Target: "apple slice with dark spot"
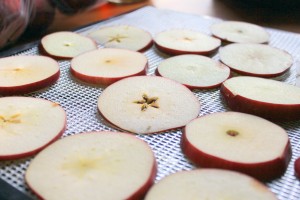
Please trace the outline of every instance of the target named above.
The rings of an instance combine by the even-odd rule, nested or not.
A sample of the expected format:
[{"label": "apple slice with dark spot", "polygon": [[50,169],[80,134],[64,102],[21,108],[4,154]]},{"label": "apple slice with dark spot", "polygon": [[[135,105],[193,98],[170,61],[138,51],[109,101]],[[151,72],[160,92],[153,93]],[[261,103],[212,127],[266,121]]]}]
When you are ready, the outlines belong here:
[{"label": "apple slice with dark spot", "polygon": [[183,131],[182,140],[181,144],[183,153],[194,163],[200,167],[228,169],[244,173],[254,177],[260,180],[267,181],[281,177],[285,172],[291,158],[291,148],[288,136],[285,130],[279,126],[265,119],[252,115],[235,112],[221,112],[207,115],[197,118],[186,125]]}]

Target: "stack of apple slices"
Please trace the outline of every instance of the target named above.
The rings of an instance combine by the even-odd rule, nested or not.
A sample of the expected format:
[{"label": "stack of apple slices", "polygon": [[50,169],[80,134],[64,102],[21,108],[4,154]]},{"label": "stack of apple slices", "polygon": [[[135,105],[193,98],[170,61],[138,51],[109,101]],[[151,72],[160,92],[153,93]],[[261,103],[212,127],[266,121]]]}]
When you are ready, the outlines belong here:
[{"label": "stack of apple slices", "polygon": [[216,169],[198,169],[196,170],[177,172],[166,177],[150,188],[144,200],[185,200],[189,199],[210,200],[218,200],[222,199],[235,200],[277,200],[276,196],[269,190],[267,186],[253,178],[243,174],[231,171]]},{"label": "stack of apple slices", "polygon": [[169,58],[165,60],[158,65],[157,72],[158,75],[177,81],[182,84],[183,84],[189,88],[194,89],[206,89],[218,87],[224,81],[229,78],[230,74],[230,69],[226,66],[205,56],[187,54],[189,55],[181,55]]},{"label": "stack of apple slices", "polygon": [[213,35],[214,36],[220,39],[224,42],[231,43],[268,43],[270,36],[268,32],[263,28],[257,25],[245,22],[235,21],[225,21],[223,22],[217,23],[211,26],[211,31]]},{"label": "stack of apple slices", "polygon": [[109,86],[103,91],[98,100],[98,108],[101,115],[110,123],[124,130],[131,132],[144,134],[161,132],[171,129],[182,127],[198,116],[200,109],[200,102],[190,90],[181,84],[166,78],[155,76],[136,76],[121,80]]},{"label": "stack of apple slices", "polygon": [[165,53],[173,55],[188,54],[192,54],[209,55],[215,52],[219,48],[221,44],[221,40],[212,37],[207,35],[200,32],[190,30],[180,29],[173,29],[158,33],[154,39],[154,43],[159,50]]},{"label": "stack of apple slices", "polygon": [[203,116],[192,121],[185,126],[182,138],[182,149],[185,155],[193,162],[200,167],[219,168],[238,171],[252,176],[260,180],[272,180],[279,177],[284,174],[291,158],[291,148],[288,136],[285,130],[279,126],[265,119],[252,115],[235,112],[224,112],[222,113],[215,113]]},{"label": "stack of apple slices", "polygon": [[284,74],[291,67],[293,63],[293,59],[291,55],[287,52],[277,48],[262,44],[237,44],[231,44],[224,47],[219,50],[220,60],[234,71],[242,75],[247,75],[261,77],[275,77]]},{"label": "stack of apple slices", "polygon": [[240,76],[242,77],[237,77],[231,78],[223,82],[220,89],[224,100],[227,104],[229,108],[235,111],[243,112],[252,114],[266,118],[274,120],[300,120],[300,88],[286,83],[269,79],[254,77]]},{"label": "stack of apple slices", "polygon": [[58,59],[69,59],[74,57],[85,52],[97,49],[97,45],[95,41],[88,37],[83,36],[79,34],[72,32],[63,31],[61,32],[57,32],[49,34],[45,36],[41,39],[40,48],[41,53],[42,53],[48,56]]},{"label": "stack of apple slices", "polygon": [[[52,142],[61,137],[66,127],[66,114],[62,107],[56,103],[46,100],[28,97],[18,97],[4,97],[0,98],[0,160],[15,159],[21,158],[32,155],[36,153]],[[51,126],[49,126],[49,122],[51,122]]]},{"label": "stack of apple slices", "polygon": [[12,56],[10,57],[0,58],[0,95],[6,95],[23,94],[39,90],[47,87],[53,84],[58,80],[60,75],[60,71],[58,62],[51,58],[43,56]]},{"label": "stack of apple slices", "polygon": [[143,140],[139,139],[133,135],[124,133],[102,132],[89,132],[66,137],[54,143],[43,150],[33,159],[28,168],[25,175],[25,179],[31,189],[42,199],[50,199],[54,200],[69,199],[87,200],[98,199],[109,200],[116,199],[142,199],[142,198],[154,182],[157,169],[156,161],[153,153],[151,149]]},{"label": "stack of apple slices", "polygon": [[117,25],[115,26],[103,27],[88,34],[88,36],[92,38],[97,42],[107,48],[116,48],[127,49],[141,52],[146,50],[152,46],[153,42],[152,37],[149,33],[144,30],[137,27],[125,25]]},{"label": "stack of apple slices", "polygon": [[76,57],[71,60],[71,67],[70,69],[73,76],[82,81],[88,83],[100,85],[109,85],[117,81],[126,77],[140,75],[145,75],[147,70],[148,62],[147,58],[142,53],[134,51],[122,49],[110,48],[104,48],[84,53]]}]

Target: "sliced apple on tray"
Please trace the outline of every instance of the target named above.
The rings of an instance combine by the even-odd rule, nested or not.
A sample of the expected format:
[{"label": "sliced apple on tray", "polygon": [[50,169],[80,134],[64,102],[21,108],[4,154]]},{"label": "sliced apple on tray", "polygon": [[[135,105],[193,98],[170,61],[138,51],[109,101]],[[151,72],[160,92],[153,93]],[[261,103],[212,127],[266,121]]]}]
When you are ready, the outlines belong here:
[{"label": "sliced apple on tray", "polygon": [[[33,155],[55,140],[60,138],[66,127],[66,114],[63,108],[56,103],[47,100],[29,97],[21,97],[16,96],[12,97],[4,97],[0,98],[0,127],[1,125],[0,133],[0,160],[5,160],[22,158],[24,157]],[[51,125],[48,125],[50,121]]]},{"label": "sliced apple on tray", "polygon": [[58,80],[60,75],[60,71],[58,62],[51,58],[44,56],[11,56],[11,57],[0,58],[0,94],[4,95],[23,94],[39,90],[47,87],[53,84]]},{"label": "sliced apple on tray", "polygon": [[192,199],[207,200],[219,200],[223,199],[234,200],[277,200],[275,194],[271,192],[267,186],[253,178],[244,174],[228,170],[212,169],[198,169],[194,170],[177,172],[166,177],[151,187],[144,200],[188,200]]},{"label": "sliced apple on tray", "polygon": [[284,174],[291,158],[291,148],[288,136],[285,130],[279,126],[267,120],[256,116],[243,113],[233,112],[225,112],[221,113],[214,113],[197,118],[186,125],[183,132],[181,144],[183,153],[193,162],[198,166],[212,168],[219,168],[238,171],[252,176],[260,180],[272,180],[279,177]]},{"label": "sliced apple on tray", "polygon": [[168,54],[175,55],[186,54],[190,54],[209,55],[213,53],[219,48],[221,44],[221,40],[212,37],[203,33],[196,31],[181,29],[173,29],[164,31],[157,34],[154,39],[154,42],[157,48],[161,51]]},{"label": "sliced apple on tray", "polygon": [[77,33],[65,31],[60,31],[62,32],[55,32],[47,35],[42,38],[40,43],[39,48],[42,54],[58,59],[69,59],[74,57],[85,52],[97,49],[97,45],[95,41],[88,37],[81,35]]},{"label": "sliced apple on tray", "polygon": [[275,77],[284,74],[291,67],[293,63],[293,59],[291,55],[287,52],[283,50],[267,45],[261,44],[231,44],[224,47],[220,48],[219,52],[220,60],[234,71],[241,75],[245,75],[261,77]]},{"label": "sliced apple on tray", "polygon": [[262,27],[257,25],[245,22],[237,21],[223,21],[225,22],[220,22],[212,25],[211,28],[212,35],[220,39],[225,42],[234,43],[268,43],[269,41],[270,36],[268,32]]},{"label": "sliced apple on tray", "polygon": [[182,127],[190,121],[198,116],[200,109],[200,102],[190,90],[181,84],[172,80],[166,78],[155,76],[136,76],[121,80],[109,86],[103,91],[98,100],[98,109],[103,118],[112,124],[124,130],[135,133],[145,134],[161,132],[171,129]]},{"label": "sliced apple on tray", "polygon": [[88,36],[92,38],[97,42],[107,48],[116,48],[127,49],[140,52],[144,51],[148,49],[152,46],[153,42],[151,34],[144,30],[140,28],[132,26],[126,25],[114,25],[116,26],[111,26],[103,27],[97,30],[95,30],[89,33]]},{"label": "sliced apple on tray", "polygon": [[158,75],[177,81],[191,89],[204,89],[215,88],[221,85],[222,82],[229,78],[230,74],[230,69],[226,66],[219,62],[205,56],[188,54],[189,55],[182,55],[176,56],[166,59],[159,64],[156,71]]},{"label": "sliced apple on tray", "polygon": [[101,85],[108,85],[113,83],[121,79],[132,76],[141,75],[145,75],[147,70],[148,62],[147,58],[141,53],[129,50],[112,48],[105,48],[88,52],[75,57],[71,61],[71,67],[70,69],[73,76],[82,81],[87,83]]},{"label": "sliced apple on tray", "polygon": [[291,120],[300,120],[300,88],[283,82],[268,79],[253,77],[241,76],[243,77],[237,77],[231,78],[223,82],[221,86],[221,93],[223,97],[224,101],[231,110],[252,114],[256,115],[273,120],[278,120],[282,121]]},{"label": "sliced apple on tray", "polygon": [[43,150],[33,159],[28,168],[25,175],[25,179],[31,189],[42,199],[51,199],[55,200],[68,199],[76,199],[80,200],[95,199],[105,199],[109,200],[116,199],[126,199],[130,200],[141,199],[153,183],[156,175],[157,167],[154,155],[150,147],[142,140],[130,134],[111,132],[88,132],[66,137],[54,143]]}]

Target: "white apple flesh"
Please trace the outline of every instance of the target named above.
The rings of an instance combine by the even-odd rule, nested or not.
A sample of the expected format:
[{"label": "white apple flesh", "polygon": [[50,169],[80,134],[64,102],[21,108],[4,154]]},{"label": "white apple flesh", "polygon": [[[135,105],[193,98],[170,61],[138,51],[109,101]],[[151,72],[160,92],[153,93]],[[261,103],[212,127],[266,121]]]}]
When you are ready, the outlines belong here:
[{"label": "white apple flesh", "polygon": [[178,172],[170,175],[164,178],[159,182],[152,186],[146,196],[144,200],[185,200],[189,199],[210,200],[219,200],[224,199],[237,200],[259,200],[257,199],[266,200],[277,200],[276,196],[269,190],[267,186],[253,178],[244,174],[228,170],[212,169],[197,169],[195,170]]},{"label": "white apple flesh", "polygon": [[60,31],[62,32],[57,32],[49,34],[45,36],[41,39],[40,48],[41,53],[54,58],[59,59],[69,59],[74,57],[85,52],[97,49],[97,45],[95,41],[88,37],[86,37],[77,33],[65,31]]},{"label": "white apple flesh", "polygon": [[287,52],[277,48],[262,44],[231,44],[223,47],[219,50],[220,60],[234,71],[242,75],[245,75],[261,77],[275,77],[284,74],[291,67],[293,63],[293,59],[291,55]]},{"label": "white apple flesh", "polygon": [[260,78],[243,76],[244,77],[237,77],[231,78],[223,82],[221,86],[221,93],[225,102],[229,108],[235,111],[247,113],[252,114],[263,117],[268,119],[280,121],[292,120],[296,120],[300,119],[300,88],[286,83],[269,79]]},{"label": "white apple flesh", "polygon": [[53,84],[58,80],[60,75],[60,71],[58,62],[51,58],[43,56],[11,56],[11,57],[0,58],[0,94],[4,95],[23,94],[39,90],[47,87]]},{"label": "white apple flesh", "polygon": [[207,35],[200,32],[182,29],[174,29],[162,32],[161,32],[156,35],[154,39],[154,42],[157,48],[161,51],[168,54],[175,55],[186,54],[190,54],[209,55],[213,53],[219,48],[221,44],[221,40],[212,37]]},{"label": "white apple flesh", "polygon": [[182,150],[187,157],[198,166],[212,168],[219,168],[238,171],[252,176],[262,181],[272,180],[279,177],[284,174],[291,158],[291,148],[288,136],[285,130],[279,126],[265,119],[252,115],[235,112],[223,112],[210,114],[196,119],[187,124],[182,135]]},{"label": "white apple flesh", "polygon": [[155,76],[137,76],[121,80],[109,86],[103,91],[98,100],[98,109],[101,115],[110,123],[124,130],[134,133],[147,134],[160,132],[176,128],[182,127],[190,121],[198,116],[200,109],[200,102],[190,90],[181,84],[166,78]]},{"label": "white apple flesh", "polygon": [[88,36],[95,40],[98,43],[103,46],[107,48],[116,48],[127,49],[140,52],[144,51],[148,49],[152,46],[153,43],[152,36],[146,31],[137,27],[125,25],[114,25],[116,26],[103,27],[98,30],[95,30],[89,33]]},{"label": "white apple flesh", "polygon": [[[63,108],[56,103],[46,100],[28,97],[21,97],[15,96],[13,97],[4,97],[0,98],[0,127],[1,125],[0,134],[0,160],[17,159],[33,155],[57,139],[59,139],[63,133],[66,127],[66,114]],[[52,125],[48,125],[50,121]]]},{"label": "white apple flesh", "polygon": [[262,27],[257,25],[245,22],[237,21],[226,21],[218,23],[212,25],[211,28],[212,35],[220,39],[225,42],[230,43],[268,43],[269,41],[270,36],[268,32]]},{"label": "white apple flesh", "polygon": [[190,55],[182,55],[176,56],[166,59],[158,65],[157,72],[158,75],[174,80],[186,86],[191,89],[206,89],[215,88],[221,85],[222,82],[229,78],[230,74],[230,69],[226,66],[217,61],[215,61],[210,58],[204,56],[198,55],[194,55],[188,54]]},{"label": "white apple flesh", "polygon": [[147,58],[141,53],[129,50],[121,49],[109,48],[105,48],[88,52],[80,55],[76,57],[71,60],[71,67],[70,69],[73,76],[82,81],[87,83],[101,85],[109,85],[121,79],[132,76],[141,75],[145,75],[147,70],[148,62]]},{"label": "white apple flesh", "polygon": [[69,199],[85,200],[90,199],[101,199],[105,200],[122,199],[128,199],[130,200],[141,199],[154,182],[157,168],[155,158],[151,149],[145,142],[130,134],[111,132],[90,132],[75,135],[64,138],[52,144],[42,151],[33,159],[28,168],[25,175],[25,179],[31,189],[42,199],[50,199],[54,200]]}]

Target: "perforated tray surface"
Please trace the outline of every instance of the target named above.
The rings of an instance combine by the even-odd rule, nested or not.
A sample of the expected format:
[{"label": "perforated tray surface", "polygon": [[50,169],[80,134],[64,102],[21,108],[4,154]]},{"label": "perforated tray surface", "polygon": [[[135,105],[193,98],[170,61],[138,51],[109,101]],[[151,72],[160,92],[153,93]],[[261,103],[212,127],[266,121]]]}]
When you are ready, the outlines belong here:
[{"label": "perforated tray surface", "polygon": [[[59,61],[61,72],[61,76],[57,83],[45,90],[29,94],[24,96],[30,96],[47,99],[58,103],[67,111],[67,129],[63,137],[88,131],[107,130],[114,131],[114,129],[101,121],[97,109],[97,100],[103,90],[103,88],[81,84],[73,80],[69,72],[70,61]],[[181,28],[199,31],[210,35],[209,27],[214,23],[222,21],[219,19],[203,16],[186,14],[167,10],[161,10],[151,7],[145,7],[138,10],[80,29],[78,32],[84,35],[103,26],[124,24],[136,26],[150,32],[153,36],[157,33],[164,30],[174,28]],[[175,130],[153,135],[138,135],[136,136],[144,140],[150,145],[154,152],[158,163],[158,173],[156,179],[157,182],[164,177],[172,173],[183,170],[189,170],[196,167],[188,161],[182,153],[180,147],[181,129]],[[291,200],[300,199],[300,181],[295,177],[293,165],[296,158],[300,156],[300,121],[293,121],[279,124],[288,132],[292,146],[293,155],[291,161],[285,174],[279,179],[266,183],[273,192],[277,195],[278,199],[285,200]],[[0,177],[19,190],[34,198],[35,197],[28,188],[24,181],[24,173],[32,158],[28,158],[12,161],[0,161]],[[288,51],[294,58],[296,63],[300,50],[300,37],[298,34],[267,28],[266,29],[271,34],[270,45]],[[220,99],[220,93],[218,89],[213,90],[194,91],[194,93],[199,99],[202,105],[200,112],[200,116],[214,112],[227,111],[227,109]],[[169,56],[161,53],[153,47],[144,53],[147,57],[149,61],[149,66],[148,75],[153,75],[155,69],[160,62]],[[279,79],[290,84],[296,85],[296,64],[294,64],[289,73]],[[37,45],[27,50],[18,53],[17,55],[39,55]],[[218,55],[214,55],[213,59],[218,59]]]}]

